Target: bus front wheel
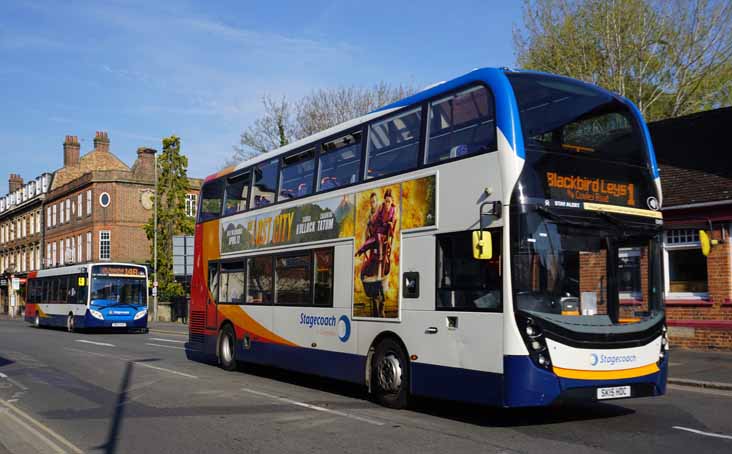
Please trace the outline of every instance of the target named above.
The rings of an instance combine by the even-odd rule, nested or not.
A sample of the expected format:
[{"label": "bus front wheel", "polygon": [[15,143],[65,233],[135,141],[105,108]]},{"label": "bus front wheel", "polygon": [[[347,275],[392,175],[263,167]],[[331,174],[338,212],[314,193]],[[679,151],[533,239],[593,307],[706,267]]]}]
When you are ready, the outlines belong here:
[{"label": "bus front wheel", "polygon": [[67,331],[71,333],[73,333],[75,329],[74,322],[74,318],[73,314],[69,314],[67,317]]},{"label": "bus front wheel", "polygon": [[373,359],[371,382],[372,389],[377,402],[386,407],[397,409],[407,408],[409,388],[409,375],[407,355],[402,346],[394,339],[386,338],[377,345]]},{"label": "bus front wheel", "polygon": [[36,328],[40,328],[40,316],[38,312],[36,312],[34,322],[34,324]]},{"label": "bus front wheel", "polygon": [[219,344],[219,361],[220,365],[224,370],[231,371],[235,370],[237,367],[237,363],[235,357],[235,334],[233,328],[227,323],[221,330]]}]

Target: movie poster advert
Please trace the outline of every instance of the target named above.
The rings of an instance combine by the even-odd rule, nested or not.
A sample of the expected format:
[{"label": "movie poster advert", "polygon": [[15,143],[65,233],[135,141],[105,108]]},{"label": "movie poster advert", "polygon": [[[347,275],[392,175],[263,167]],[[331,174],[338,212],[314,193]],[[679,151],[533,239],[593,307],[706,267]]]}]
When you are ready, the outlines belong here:
[{"label": "movie poster advert", "polygon": [[394,319],[399,317],[399,264],[400,260],[401,184],[394,184],[360,192],[356,196],[355,256],[354,263],[354,296],[353,317],[364,317]]},{"label": "movie poster advert", "polygon": [[403,182],[401,186],[402,216],[402,221],[401,225],[402,231],[426,227],[434,227],[436,223],[436,176],[430,176]]},{"label": "movie poster advert", "polygon": [[352,237],[354,229],[353,213],[354,203],[354,194],[344,196],[268,212],[255,216],[236,218],[222,223],[222,239],[221,250],[223,254],[257,248],[317,241],[337,238]]},{"label": "movie poster advert", "polygon": [[546,173],[546,182],[552,199],[567,200],[574,200],[586,202],[592,202],[634,207],[637,202],[637,189],[633,183],[613,181],[602,178],[592,178],[551,171]]}]

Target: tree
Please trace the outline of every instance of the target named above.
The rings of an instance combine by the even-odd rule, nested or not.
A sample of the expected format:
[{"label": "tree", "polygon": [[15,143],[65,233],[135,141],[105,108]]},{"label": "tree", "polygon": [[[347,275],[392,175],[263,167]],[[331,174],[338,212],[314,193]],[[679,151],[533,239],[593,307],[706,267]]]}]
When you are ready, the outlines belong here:
[{"label": "tree", "polygon": [[524,0],[524,30],[515,28],[514,33],[518,65],[524,68],[566,75],[602,86],[632,100],[648,120],[655,120],[728,105],[732,102],[730,79],[732,72],[732,2],[721,0]]},{"label": "tree", "polygon": [[[174,280],[173,266],[173,235],[192,235],[194,230],[193,220],[185,214],[185,198],[189,185],[187,175],[188,158],[180,152],[180,138],[171,136],[163,139],[163,150],[157,162],[158,169],[157,204],[157,259],[157,273],[158,287],[162,300],[184,295],[184,288]],[[155,230],[154,215],[144,227],[149,240],[153,241]],[[151,244],[151,255],[154,255],[154,244]]]},{"label": "tree", "polygon": [[274,101],[271,96],[265,95],[262,99],[264,114],[253,122],[240,136],[240,143],[234,146],[234,154],[227,164],[231,165],[272,150],[354,118],[361,116],[377,108],[415,93],[414,87],[400,85],[395,87],[383,82],[370,87],[345,87],[315,90],[294,103],[287,101],[284,97],[279,101]]}]

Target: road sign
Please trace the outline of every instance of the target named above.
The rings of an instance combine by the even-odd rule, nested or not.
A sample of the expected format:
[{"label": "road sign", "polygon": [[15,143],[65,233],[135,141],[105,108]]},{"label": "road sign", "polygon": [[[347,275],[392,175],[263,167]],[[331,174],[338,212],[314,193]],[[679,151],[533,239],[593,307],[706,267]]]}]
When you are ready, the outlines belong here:
[{"label": "road sign", "polygon": [[155,297],[157,296],[157,287],[153,287],[152,290],[152,296]]},{"label": "road sign", "polygon": [[20,290],[20,279],[18,278],[12,278],[12,288],[17,291]]},{"label": "road sign", "polygon": [[153,288],[157,288],[158,286],[158,281],[154,281],[153,284]]}]

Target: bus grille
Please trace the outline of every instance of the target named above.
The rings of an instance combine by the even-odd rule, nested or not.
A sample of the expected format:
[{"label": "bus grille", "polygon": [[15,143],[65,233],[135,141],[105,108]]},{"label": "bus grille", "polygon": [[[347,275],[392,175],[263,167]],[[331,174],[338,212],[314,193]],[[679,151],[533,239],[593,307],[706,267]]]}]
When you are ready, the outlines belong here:
[{"label": "bus grille", "polygon": [[190,318],[190,332],[189,337],[190,342],[203,343],[205,336],[204,328],[205,320],[205,312],[201,311],[192,311]]}]

